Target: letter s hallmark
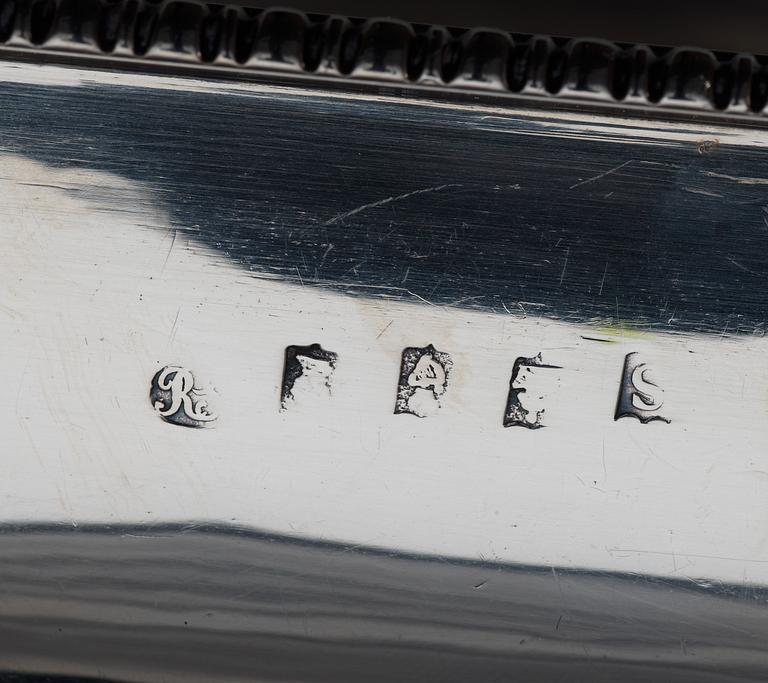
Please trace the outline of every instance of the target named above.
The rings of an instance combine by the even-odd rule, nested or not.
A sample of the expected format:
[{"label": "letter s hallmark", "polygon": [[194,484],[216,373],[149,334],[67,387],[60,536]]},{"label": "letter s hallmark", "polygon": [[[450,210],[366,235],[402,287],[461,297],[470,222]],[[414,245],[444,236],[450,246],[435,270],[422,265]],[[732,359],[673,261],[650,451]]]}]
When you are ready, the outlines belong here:
[{"label": "letter s hallmark", "polygon": [[614,420],[630,416],[635,417],[643,423],[647,423],[654,420],[670,423],[670,419],[664,416],[659,412],[664,404],[664,391],[651,377],[651,371],[646,362],[642,361],[637,351],[627,354],[625,360]]}]

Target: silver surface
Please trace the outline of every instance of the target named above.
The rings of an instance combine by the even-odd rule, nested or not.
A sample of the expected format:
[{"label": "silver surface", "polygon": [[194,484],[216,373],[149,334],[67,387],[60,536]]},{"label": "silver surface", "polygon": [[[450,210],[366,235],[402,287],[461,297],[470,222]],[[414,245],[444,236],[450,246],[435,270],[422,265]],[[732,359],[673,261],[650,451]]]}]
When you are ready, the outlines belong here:
[{"label": "silver surface", "polygon": [[3,62],[0,66],[0,288],[0,520],[0,671],[113,680],[450,681],[485,680],[762,681],[768,673],[768,466],[765,249],[768,245],[766,130],[743,121],[679,122],[406,98]]}]

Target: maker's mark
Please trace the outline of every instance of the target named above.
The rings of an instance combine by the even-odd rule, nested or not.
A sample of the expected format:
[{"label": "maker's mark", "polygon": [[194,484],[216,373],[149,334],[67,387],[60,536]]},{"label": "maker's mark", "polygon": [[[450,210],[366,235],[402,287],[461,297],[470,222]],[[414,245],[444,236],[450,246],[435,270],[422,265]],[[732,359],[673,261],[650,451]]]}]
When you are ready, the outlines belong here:
[{"label": "maker's mark", "polygon": [[153,408],[162,419],[170,423],[190,427],[203,427],[217,419],[217,415],[210,409],[207,391],[196,385],[193,373],[188,369],[178,366],[166,366],[156,373],[152,379],[150,391],[150,398]]}]

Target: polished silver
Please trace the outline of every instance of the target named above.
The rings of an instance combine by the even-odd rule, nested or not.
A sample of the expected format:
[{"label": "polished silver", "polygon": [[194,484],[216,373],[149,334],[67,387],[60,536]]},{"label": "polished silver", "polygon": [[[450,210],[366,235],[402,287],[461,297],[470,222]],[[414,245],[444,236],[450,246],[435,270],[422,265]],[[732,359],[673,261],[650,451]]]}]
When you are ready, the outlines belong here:
[{"label": "polished silver", "polygon": [[0,672],[7,676],[54,676],[117,681],[614,681],[764,681],[768,673],[768,439],[766,132],[762,119],[714,115],[706,120],[661,118],[656,111],[556,110],[524,101],[438,100],[427,94],[253,82],[14,61],[0,61],[0,288],[0,558]]}]

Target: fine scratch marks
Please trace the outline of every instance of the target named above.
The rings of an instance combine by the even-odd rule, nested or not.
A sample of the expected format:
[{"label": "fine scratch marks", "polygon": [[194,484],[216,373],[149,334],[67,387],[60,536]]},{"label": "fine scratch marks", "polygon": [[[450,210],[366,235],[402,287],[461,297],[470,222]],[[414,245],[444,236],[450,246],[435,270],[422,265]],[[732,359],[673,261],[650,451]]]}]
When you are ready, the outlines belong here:
[{"label": "fine scratch marks", "polygon": [[173,233],[170,247],[168,251],[164,262],[161,271],[161,276],[164,272],[167,264],[170,258],[172,252],[174,248],[177,237],[177,230],[173,228]]},{"label": "fine scratch marks", "polygon": [[471,301],[485,298],[482,296],[468,296],[448,303],[449,306],[455,306]]},{"label": "fine scratch marks", "polygon": [[322,268],[330,252],[334,249],[334,245],[333,243],[329,243],[325,251],[324,252],[319,265],[319,269],[323,269]]},{"label": "fine scratch marks", "polygon": [[17,181],[16,185],[17,184],[21,186],[33,187],[37,187],[41,188],[62,190],[68,192],[77,191],[76,188],[71,187],[71,186],[43,183],[23,182]]},{"label": "fine scratch marks", "polygon": [[745,266],[737,261],[731,257],[726,257],[726,261],[727,260],[739,269],[747,273],[759,276],[763,275]]},{"label": "fine scratch marks", "polygon": [[178,324],[181,310],[181,305],[177,311],[172,327],[168,342],[169,347],[173,345],[178,328]]},{"label": "fine scratch marks", "polygon": [[603,292],[606,276],[607,275],[608,261],[606,261],[606,262],[599,289],[598,296],[601,296]]},{"label": "fine scratch marks", "polygon": [[[523,306],[521,302],[516,302],[517,307],[518,306],[522,313],[523,319],[527,318],[527,312],[525,308]],[[514,315],[509,309],[505,303],[506,302],[502,302],[502,306],[505,311],[510,315]]]},{"label": "fine scratch marks", "polygon": [[429,301],[423,297],[409,290],[405,290],[408,294],[418,299],[424,303],[431,306],[435,306],[437,304],[433,304],[435,303]]},{"label": "fine scratch marks", "polygon": [[567,247],[566,250],[564,263],[559,282],[559,285],[562,285],[563,283],[566,272],[568,261],[570,251],[570,247]]},{"label": "fine scratch marks", "polygon": [[387,331],[392,324],[393,324],[394,320],[390,320],[390,321],[379,333],[376,337],[377,340]]},{"label": "fine scratch marks", "polygon": [[634,553],[640,555],[653,555],[666,556],[670,557],[674,555],[677,557],[710,559],[734,562],[756,564],[768,564],[768,559],[759,559],[747,557],[739,557],[708,554],[680,553],[674,553],[670,551],[658,551],[634,548],[613,547],[605,549],[611,553],[615,552],[630,553]]},{"label": "fine scratch marks", "polygon": [[334,224],[346,218],[367,210],[412,197],[417,195],[441,191],[453,187],[461,187],[461,184],[450,183],[416,190],[396,196],[388,197],[384,199],[360,206],[350,211],[339,214],[327,221],[324,225],[326,226]]},{"label": "fine scratch marks", "polygon": [[768,185],[768,178],[747,177],[735,176],[727,174],[719,173],[712,171],[701,171],[702,174],[709,177],[734,181],[739,184],[748,185]]},{"label": "fine scratch marks", "polygon": [[574,189],[583,185],[588,184],[612,174],[627,166],[635,161],[631,159],[617,166],[602,173],[579,182],[569,187],[569,189]]},{"label": "fine scratch marks", "polygon": [[565,598],[561,584],[560,579],[555,568],[556,567],[551,567],[551,571],[559,592],[561,600],[564,602]]},{"label": "fine scratch marks", "polygon": [[686,186],[682,186],[682,190],[689,193],[711,197],[716,198],[723,198],[723,195],[719,193],[698,188],[690,187]]}]

